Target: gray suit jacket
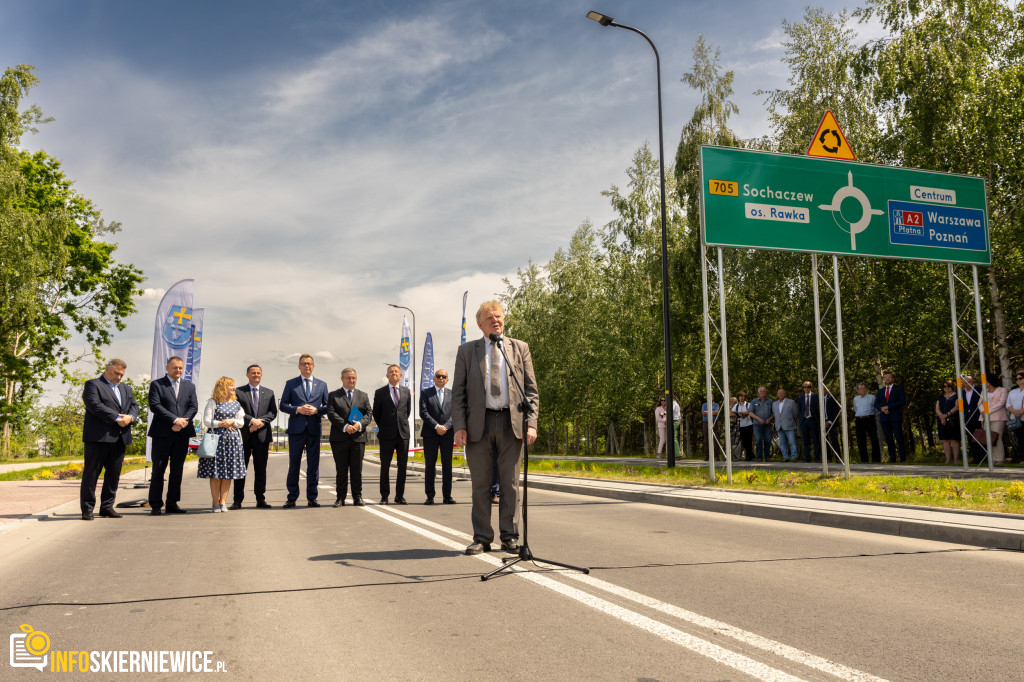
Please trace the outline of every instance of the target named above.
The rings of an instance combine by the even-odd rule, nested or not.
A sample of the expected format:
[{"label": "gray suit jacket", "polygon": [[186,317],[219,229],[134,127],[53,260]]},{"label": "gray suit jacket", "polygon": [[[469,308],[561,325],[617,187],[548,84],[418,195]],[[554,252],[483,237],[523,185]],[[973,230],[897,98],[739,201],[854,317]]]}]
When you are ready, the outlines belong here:
[{"label": "gray suit jacket", "polygon": [[772,408],[775,419],[775,423],[776,429],[780,429],[791,430],[796,429],[800,418],[800,414],[796,402],[787,397],[784,404],[780,401],[775,401]]},{"label": "gray suit jacket", "polygon": [[[486,341],[482,338],[461,345],[457,353],[452,390],[452,420],[455,431],[466,429],[468,442],[480,441],[484,434],[486,407]],[[527,401],[534,407],[527,426],[536,429],[539,409],[539,396],[530,351],[527,343],[504,336],[504,347],[509,360],[508,367],[523,387]],[[512,429],[516,437],[522,440],[522,415],[519,404],[524,398],[511,378],[508,382]]]}]

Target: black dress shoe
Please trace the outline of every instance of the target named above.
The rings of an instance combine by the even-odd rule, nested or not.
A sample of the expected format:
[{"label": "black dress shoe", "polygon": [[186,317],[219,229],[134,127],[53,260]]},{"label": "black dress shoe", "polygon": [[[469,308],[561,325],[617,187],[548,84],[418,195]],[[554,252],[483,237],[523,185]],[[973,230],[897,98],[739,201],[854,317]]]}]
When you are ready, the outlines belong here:
[{"label": "black dress shoe", "polygon": [[502,540],[501,545],[501,550],[508,553],[518,553],[519,549],[516,539],[508,539],[506,540]]},{"label": "black dress shoe", "polygon": [[294,500],[289,500],[284,503],[283,508],[293,508],[297,505],[296,504]]},{"label": "black dress shoe", "polygon": [[184,509],[177,505],[175,505],[166,507],[166,512],[169,514],[184,514],[188,511]]},{"label": "black dress shoe", "polygon": [[122,518],[123,515],[119,513],[112,509],[101,509],[99,513],[100,517],[115,518]]},{"label": "black dress shoe", "polygon": [[426,505],[432,505],[435,503],[434,502],[433,498],[427,498],[424,503]]},{"label": "black dress shoe", "polygon": [[447,497],[443,499],[443,504],[456,504],[456,501],[451,497]]},{"label": "black dress shoe", "polygon": [[467,555],[475,555],[491,551],[490,543],[474,542],[466,548],[465,553]]},{"label": "black dress shoe", "polygon": [[361,497],[358,497],[353,499],[353,506],[365,506],[365,503]]},{"label": "black dress shoe", "polygon": [[266,502],[261,500],[256,503],[256,508],[267,509],[273,508],[272,505]]},{"label": "black dress shoe", "polygon": [[382,497],[380,501],[380,504],[383,505],[387,505],[389,504],[388,499],[387,497]]},{"label": "black dress shoe", "polygon": [[408,504],[404,497],[399,497],[394,500],[395,504],[403,505],[407,505]]},{"label": "black dress shoe", "polygon": [[333,504],[333,508],[341,507],[345,506],[345,502],[344,498],[338,498]]},{"label": "black dress shoe", "polygon": [[82,520],[85,520],[90,521],[94,519],[94,515],[93,512],[89,511],[84,511],[86,512],[82,512]]},{"label": "black dress shoe", "polygon": [[242,506],[241,502],[234,502],[229,506],[229,510],[239,510],[243,507]]},{"label": "black dress shoe", "polygon": [[162,509],[160,508],[152,508],[151,511],[151,515],[155,515],[154,516],[163,514],[162,513]]},{"label": "black dress shoe", "polygon": [[312,500],[307,500],[307,506],[310,507],[318,507],[322,506],[315,500],[310,499]]}]

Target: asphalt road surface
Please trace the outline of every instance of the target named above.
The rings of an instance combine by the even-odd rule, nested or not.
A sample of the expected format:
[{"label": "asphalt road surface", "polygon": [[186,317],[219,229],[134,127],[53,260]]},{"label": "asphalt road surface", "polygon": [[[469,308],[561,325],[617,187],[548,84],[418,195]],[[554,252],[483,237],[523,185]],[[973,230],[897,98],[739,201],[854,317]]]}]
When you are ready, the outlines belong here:
[{"label": "asphalt road surface", "polygon": [[[461,553],[470,540],[469,482],[458,480],[453,494],[460,504],[423,506],[422,477],[410,475],[406,506],[332,508],[334,467],[328,452],[321,465],[321,508],[283,509],[286,457],[271,457],[268,498],[275,510],[255,510],[250,491],[244,510],[211,514],[207,482],[187,475],[182,490],[188,515],[151,517],[147,510],[125,510],[125,518],[83,522],[71,511],[0,535],[0,618],[6,638],[28,625],[50,638],[47,669],[66,652],[209,651],[208,662],[222,679],[445,680],[1001,680],[1024,679],[1024,554],[541,491],[531,492],[530,545],[536,556],[592,567],[590,576],[523,563],[520,570],[483,582],[479,576],[500,564],[501,552],[469,558]],[[363,497],[375,502],[379,469],[366,462]],[[38,670],[7,664],[0,680],[37,679]],[[164,672],[132,676],[149,679],[198,679],[208,674]]]}]

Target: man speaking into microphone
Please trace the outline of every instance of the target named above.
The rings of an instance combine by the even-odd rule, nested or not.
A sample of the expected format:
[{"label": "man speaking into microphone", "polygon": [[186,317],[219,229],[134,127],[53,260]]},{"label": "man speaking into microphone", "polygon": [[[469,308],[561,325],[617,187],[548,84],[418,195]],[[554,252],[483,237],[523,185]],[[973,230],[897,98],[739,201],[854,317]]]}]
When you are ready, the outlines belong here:
[{"label": "man speaking into microphone", "polygon": [[[473,543],[467,547],[466,554],[472,555],[490,551],[494,535],[491,519],[492,506],[490,489],[495,465],[502,494],[499,505],[499,529],[502,551],[518,553],[519,526],[521,515],[519,500],[519,475],[523,446],[523,416],[520,404],[525,400],[530,406],[525,437],[528,445],[536,440],[539,399],[530,350],[526,342],[502,336],[504,325],[504,308],[496,299],[482,303],[476,314],[476,321],[483,334],[482,338],[461,345],[457,353],[452,390],[452,418],[455,446],[464,446],[472,483],[472,507]],[[515,381],[509,379],[509,371],[514,375],[526,393],[522,396]],[[508,359],[508,367],[501,352],[503,348]]]}]

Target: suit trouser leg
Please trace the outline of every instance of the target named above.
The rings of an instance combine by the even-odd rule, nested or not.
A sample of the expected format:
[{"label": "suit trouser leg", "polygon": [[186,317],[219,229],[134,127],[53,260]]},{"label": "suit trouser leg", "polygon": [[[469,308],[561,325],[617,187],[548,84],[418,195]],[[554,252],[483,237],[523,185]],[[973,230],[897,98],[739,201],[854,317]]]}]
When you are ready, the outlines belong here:
[{"label": "suit trouser leg", "polygon": [[350,442],[348,453],[348,465],[351,483],[351,490],[353,501],[362,497],[362,468],[364,455],[365,443],[361,442]]},{"label": "suit trouser leg", "polygon": [[424,484],[425,494],[427,499],[434,499],[436,491],[435,489],[436,465],[440,442],[438,436],[429,434],[423,436],[424,456],[425,463],[424,472],[424,476],[425,480]]},{"label": "suit trouser leg", "polygon": [[303,434],[288,434],[289,448],[289,466],[286,479],[287,497],[288,501],[293,502],[298,498],[299,492],[299,476],[301,465],[302,452],[305,439]]},{"label": "suit trouser leg", "polygon": [[404,493],[406,481],[409,449],[409,439],[398,439],[396,442],[396,456],[397,460],[396,475],[396,488],[395,486],[396,499],[400,498],[404,498]]},{"label": "suit trouser leg", "polygon": [[511,417],[509,413],[494,414],[488,413],[488,419],[493,421],[496,437],[494,443],[497,453],[497,463],[499,483],[503,492],[499,505],[499,533],[502,540],[516,540],[519,536],[518,528],[521,517],[521,508],[519,502],[519,493],[520,473],[523,449],[522,440],[516,438],[511,423]]},{"label": "suit trouser leg", "polygon": [[491,485],[496,472],[492,443],[485,432],[485,437],[478,441],[466,442],[465,455],[471,478],[472,502],[471,517],[474,542],[491,543],[495,537],[491,523]]},{"label": "suit trouser leg", "polygon": [[172,442],[172,438],[152,438],[151,455],[153,465],[148,496],[148,501],[151,508],[157,511],[163,507],[164,480],[166,471],[169,461]]},{"label": "suit trouser leg", "polygon": [[104,470],[103,484],[100,500],[100,510],[113,509],[126,446],[123,441],[119,440],[114,443],[85,443],[85,461],[81,489],[81,508],[83,512],[93,511],[95,504],[95,489],[100,469]]},{"label": "suit trouser leg", "polygon": [[[247,477],[234,480],[233,487],[233,499],[236,504],[241,504],[244,499],[244,489]],[[247,472],[253,451],[253,440],[247,442],[243,440],[243,454],[246,470]]]},{"label": "suit trouser leg", "polygon": [[444,499],[451,498],[452,492],[452,471],[453,449],[453,442],[454,434],[450,429],[445,438],[442,438],[439,444],[442,473],[442,495]]},{"label": "suit trouser leg", "polygon": [[[265,443],[261,443],[257,441],[253,443],[252,451],[252,458],[254,478],[254,494],[258,502],[264,502],[266,494],[267,468],[269,457],[269,442]],[[246,460],[248,466],[248,456]]]},{"label": "suit trouser leg", "polygon": [[319,430],[314,434],[308,432],[305,435],[305,443],[307,467],[306,499],[310,501],[315,501],[318,496],[319,470],[320,456],[320,435]]},{"label": "suit trouser leg", "polygon": [[861,463],[866,463],[870,461],[869,457],[869,453],[867,449],[868,433],[869,429],[873,427],[874,423],[873,417],[855,417],[856,430],[859,458]]},{"label": "suit trouser leg", "polygon": [[380,439],[380,451],[379,455],[381,468],[379,486],[381,498],[386,500],[390,494],[390,467],[397,445],[396,440],[392,439]]},{"label": "suit trouser leg", "polygon": [[899,459],[894,437],[894,431],[893,424],[888,421],[883,421],[881,424],[888,450],[888,462],[895,462]]},{"label": "suit trouser leg", "polygon": [[344,500],[347,494],[349,477],[349,442],[339,441],[330,441],[330,446],[336,470],[336,489],[337,499]]},{"label": "suit trouser leg", "polygon": [[181,495],[181,485],[183,474],[183,467],[188,451],[189,438],[184,436],[177,436],[172,439],[172,448],[169,459],[169,469],[166,500],[168,507],[179,503]]}]

